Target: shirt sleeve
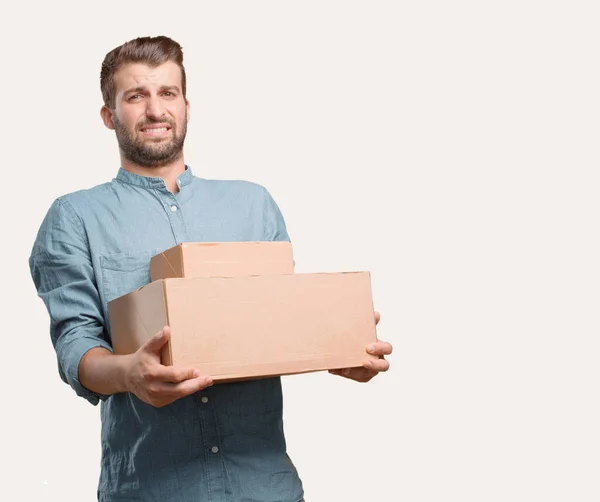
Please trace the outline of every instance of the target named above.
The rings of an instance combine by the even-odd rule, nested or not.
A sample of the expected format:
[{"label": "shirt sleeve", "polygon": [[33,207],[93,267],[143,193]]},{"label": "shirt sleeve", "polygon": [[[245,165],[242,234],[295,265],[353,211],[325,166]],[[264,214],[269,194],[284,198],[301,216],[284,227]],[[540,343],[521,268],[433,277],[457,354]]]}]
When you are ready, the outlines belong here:
[{"label": "shirt sleeve", "polygon": [[71,386],[78,395],[86,399],[94,405],[108,397],[93,392],[84,387],[79,380],[79,363],[86,352],[95,347],[102,347],[112,352],[112,347],[104,338],[104,323],[100,296],[97,287],[88,243],[82,222],[67,200],[59,198],[51,206],[42,223],[33,246],[29,260],[30,272],[39,296],[44,302],[50,316],[50,333],[52,342],[57,355],[58,371],[63,381]]},{"label": "shirt sleeve", "polygon": [[265,240],[270,241],[290,241],[284,218],[280,209],[275,201],[266,188],[264,190],[263,222],[264,224]]}]

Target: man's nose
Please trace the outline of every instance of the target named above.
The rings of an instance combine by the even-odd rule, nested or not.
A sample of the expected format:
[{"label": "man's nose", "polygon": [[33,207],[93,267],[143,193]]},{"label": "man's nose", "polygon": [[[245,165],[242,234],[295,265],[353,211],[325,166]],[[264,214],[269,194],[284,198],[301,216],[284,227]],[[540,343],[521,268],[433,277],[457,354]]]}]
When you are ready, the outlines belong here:
[{"label": "man's nose", "polygon": [[147,105],[146,114],[149,118],[158,119],[162,117],[165,113],[165,109],[163,104],[159,97],[152,97],[147,100]]}]

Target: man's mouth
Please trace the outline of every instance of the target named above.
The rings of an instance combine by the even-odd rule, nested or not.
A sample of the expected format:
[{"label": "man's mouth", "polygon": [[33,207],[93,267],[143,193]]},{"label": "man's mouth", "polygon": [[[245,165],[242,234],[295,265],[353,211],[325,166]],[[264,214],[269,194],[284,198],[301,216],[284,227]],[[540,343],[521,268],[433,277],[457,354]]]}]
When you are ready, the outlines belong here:
[{"label": "man's mouth", "polygon": [[144,135],[153,136],[160,136],[165,135],[171,130],[170,126],[160,124],[162,125],[157,125],[142,127],[141,131]]}]

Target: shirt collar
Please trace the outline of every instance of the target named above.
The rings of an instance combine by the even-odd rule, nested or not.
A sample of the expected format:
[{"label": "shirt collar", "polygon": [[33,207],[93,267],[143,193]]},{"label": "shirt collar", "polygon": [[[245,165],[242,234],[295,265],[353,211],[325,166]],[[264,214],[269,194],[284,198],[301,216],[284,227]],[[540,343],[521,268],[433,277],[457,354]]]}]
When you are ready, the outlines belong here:
[{"label": "shirt collar", "polygon": [[[159,177],[155,177],[139,175],[126,170],[124,168],[120,167],[115,179],[121,182],[149,189],[156,188],[162,188],[166,186],[163,179]],[[191,168],[186,165],[184,172],[177,176],[177,181],[178,187],[181,188],[191,183],[193,176]]]}]

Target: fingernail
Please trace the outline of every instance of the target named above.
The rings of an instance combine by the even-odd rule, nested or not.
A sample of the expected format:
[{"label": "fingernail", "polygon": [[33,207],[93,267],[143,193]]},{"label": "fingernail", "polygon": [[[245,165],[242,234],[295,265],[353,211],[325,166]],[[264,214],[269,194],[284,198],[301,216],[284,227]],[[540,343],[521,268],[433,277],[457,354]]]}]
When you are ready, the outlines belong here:
[{"label": "fingernail", "polygon": [[199,372],[196,370],[194,370],[193,373],[193,378],[197,378],[199,376]]},{"label": "fingernail", "polygon": [[373,345],[369,345],[368,348],[368,352],[370,353],[374,353],[375,351],[375,346]]}]

